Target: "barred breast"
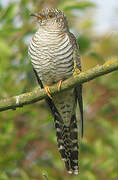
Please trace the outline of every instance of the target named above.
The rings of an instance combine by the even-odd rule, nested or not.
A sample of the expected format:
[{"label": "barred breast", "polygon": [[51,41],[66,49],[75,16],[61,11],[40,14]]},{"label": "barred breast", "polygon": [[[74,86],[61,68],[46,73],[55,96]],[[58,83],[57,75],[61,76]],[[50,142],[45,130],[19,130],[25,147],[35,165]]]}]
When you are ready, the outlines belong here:
[{"label": "barred breast", "polygon": [[73,72],[72,73],[73,67],[73,50],[72,45],[70,42],[70,41],[69,37],[67,33],[49,32],[45,31],[40,28],[36,33],[32,39],[30,43],[29,50],[29,56],[30,54],[32,64],[37,73],[44,85],[50,85],[57,82],[62,79],[63,80],[71,76]]},{"label": "barred breast", "polygon": [[[32,64],[44,87],[46,85],[50,85],[59,81],[62,80],[66,79],[72,76],[74,67],[73,54],[73,48],[74,50],[73,44],[70,40],[69,32],[50,31],[46,31],[40,27],[39,29],[33,37],[30,43],[29,50],[29,56],[30,54]],[[69,173],[75,172],[74,173],[74,174],[78,174],[78,129],[76,117],[76,113],[75,111],[77,103],[77,98],[75,88],[73,88],[73,89],[62,92],[61,91],[53,96],[52,99],[48,98],[46,99],[51,109],[54,119],[56,131],[57,138],[59,151],[67,169]]]}]

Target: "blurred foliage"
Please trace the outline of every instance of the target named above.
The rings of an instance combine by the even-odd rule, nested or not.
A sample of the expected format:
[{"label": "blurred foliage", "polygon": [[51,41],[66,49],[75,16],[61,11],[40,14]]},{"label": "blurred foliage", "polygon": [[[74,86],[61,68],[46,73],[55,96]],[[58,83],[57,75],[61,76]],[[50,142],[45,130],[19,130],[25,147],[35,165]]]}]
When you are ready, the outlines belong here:
[{"label": "blurred foliage", "polygon": [[[98,78],[84,85],[84,114],[85,118],[84,129],[84,137],[81,141],[80,146],[80,172],[79,176],[70,176],[66,171],[63,162],[60,157],[57,147],[55,131],[52,118],[48,109],[44,101],[20,108],[15,111],[11,111],[11,110],[0,113],[0,180],[40,180],[44,179],[42,174],[46,173],[50,180],[78,180],[117,180],[118,178],[118,114],[118,85],[117,80],[118,72],[114,72],[103,77]],[[64,10],[68,18],[71,29],[76,33],[81,32],[77,39],[80,47],[80,53],[82,56],[82,65],[84,70],[93,67],[94,65],[104,63],[104,59],[110,58],[114,56],[118,56],[118,35],[107,33],[103,35],[97,35],[93,29],[94,25],[92,17],[96,8],[95,4],[89,1],[63,0],[28,0],[18,0],[16,1],[10,1],[5,7],[0,1],[0,98],[16,95],[30,90],[37,85],[27,53],[27,47],[32,36],[32,35],[36,30],[36,22],[28,15],[32,12],[36,12],[45,7],[56,7]]]}]

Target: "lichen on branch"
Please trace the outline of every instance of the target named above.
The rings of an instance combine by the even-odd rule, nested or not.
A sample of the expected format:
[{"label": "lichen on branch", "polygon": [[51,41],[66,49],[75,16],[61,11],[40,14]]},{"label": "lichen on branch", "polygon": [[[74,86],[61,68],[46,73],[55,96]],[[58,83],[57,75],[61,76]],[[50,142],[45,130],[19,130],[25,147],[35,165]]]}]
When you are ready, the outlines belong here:
[{"label": "lichen on branch", "polygon": [[[118,60],[114,59],[111,59],[102,65],[98,65],[93,68],[86,71],[84,71],[80,73],[75,77],[72,77],[64,81],[63,82],[61,87],[61,91],[64,91],[73,87],[77,86],[78,84],[82,84],[96,78],[97,77],[104,75],[113,71],[114,71],[118,70]],[[10,109],[15,109],[18,107],[22,107],[25,105],[34,103],[43,99],[47,97],[47,95],[44,89],[40,89],[40,88],[38,85],[32,92],[28,92],[23,94],[11,97],[2,99],[0,101],[0,111],[4,111]],[[51,92],[51,95],[58,93],[58,89],[56,84],[50,87]]]}]

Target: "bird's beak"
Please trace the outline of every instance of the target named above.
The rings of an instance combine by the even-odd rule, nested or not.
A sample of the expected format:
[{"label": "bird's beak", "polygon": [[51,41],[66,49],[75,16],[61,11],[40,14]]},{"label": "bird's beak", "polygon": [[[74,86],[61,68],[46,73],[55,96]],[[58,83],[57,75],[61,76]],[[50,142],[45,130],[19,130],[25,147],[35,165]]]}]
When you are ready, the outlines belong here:
[{"label": "bird's beak", "polygon": [[40,14],[42,13],[31,13],[30,16],[34,16],[40,19],[42,19],[44,17]]}]

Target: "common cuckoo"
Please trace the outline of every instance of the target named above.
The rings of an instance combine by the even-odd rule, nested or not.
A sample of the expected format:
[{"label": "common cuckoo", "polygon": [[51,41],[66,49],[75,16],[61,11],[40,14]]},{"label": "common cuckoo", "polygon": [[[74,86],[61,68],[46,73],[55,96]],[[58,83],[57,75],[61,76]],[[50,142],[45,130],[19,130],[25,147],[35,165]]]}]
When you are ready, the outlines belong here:
[{"label": "common cuckoo", "polygon": [[[78,73],[81,69],[80,56],[79,57],[78,45],[75,38],[73,34],[69,31],[68,24],[66,17],[63,12],[57,9],[47,8],[37,13],[32,13],[31,15],[36,17],[39,25],[38,31],[33,36],[29,46],[29,54],[34,71],[40,86],[45,89],[49,97],[45,99],[48,104],[54,117],[58,147],[59,151],[67,169],[69,173],[78,174],[79,169],[78,160],[78,151],[79,147],[78,140],[78,127],[76,117],[76,113],[77,101],[79,106],[81,125],[82,123],[81,130],[83,136],[83,114],[82,91],[82,85],[78,85],[77,87],[67,90],[63,92],[60,91],[62,81]],[[50,85],[54,85],[52,84],[57,83],[59,91],[56,95],[51,96],[50,89]]]}]

